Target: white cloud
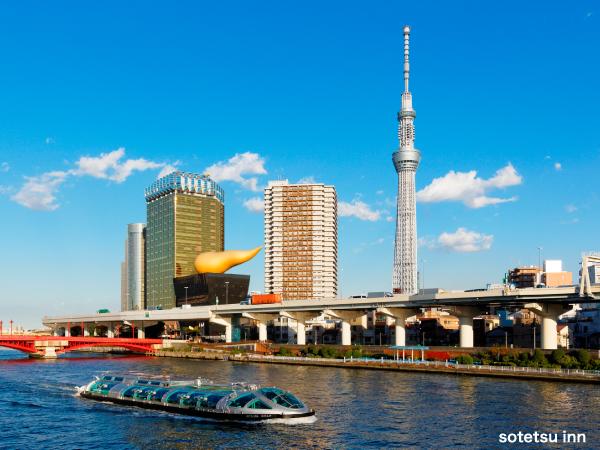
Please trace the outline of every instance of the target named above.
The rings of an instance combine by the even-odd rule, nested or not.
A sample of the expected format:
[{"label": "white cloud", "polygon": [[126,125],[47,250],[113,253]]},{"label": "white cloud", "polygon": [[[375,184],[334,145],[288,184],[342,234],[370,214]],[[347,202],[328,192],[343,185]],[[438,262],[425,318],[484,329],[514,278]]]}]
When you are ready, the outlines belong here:
[{"label": "white cloud", "polygon": [[516,201],[516,197],[505,198],[493,197],[486,195],[489,190],[504,188],[521,184],[522,182],[522,176],[518,174],[515,168],[509,163],[504,167],[496,171],[495,175],[488,179],[484,179],[477,176],[477,171],[461,172],[450,171],[443,177],[436,178],[427,186],[417,193],[417,200],[424,203],[432,202],[453,201],[460,201],[470,208],[479,208],[490,205]]},{"label": "white cloud", "polygon": [[258,186],[258,179],[254,177],[247,178],[243,175],[262,175],[267,174],[264,164],[265,162],[263,157],[256,153],[248,152],[236,154],[227,161],[214,164],[205,169],[205,173],[209,174],[211,178],[218,182],[223,181],[232,181],[237,183],[247,189],[254,191],[260,190]]},{"label": "white cloud", "polygon": [[48,172],[36,177],[25,177],[26,181],[19,191],[11,197],[12,200],[28,208],[43,211],[51,211],[56,209],[60,206],[56,202],[56,193],[59,188],[65,181],[70,173],[63,171]]},{"label": "white cloud", "polygon": [[362,242],[357,246],[352,249],[353,253],[361,253],[371,247],[380,245],[384,243],[385,242],[385,238],[379,238],[374,241],[368,242]]},{"label": "white cloud", "polygon": [[315,184],[316,182],[314,176],[308,176],[304,177],[299,180],[298,180],[297,184]]},{"label": "white cloud", "polygon": [[250,178],[244,179],[239,183],[246,189],[255,192],[257,192],[261,190],[258,186],[258,180],[255,176]]},{"label": "white cloud", "polygon": [[476,252],[490,249],[493,241],[493,235],[486,235],[460,227],[454,233],[442,232],[436,241],[436,246],[445,249],[456,252]]},{"label": "white cloud", "polygon": [[0,172],[8,172],[10,170],[10,166],[9,163],[5,162],[2,162],[0,165]]},{"label": "white cloud", "polygon": [[386,219],[387,222],[392,222],[396,219],[392,216],[387,216]]},{"label": "white cloud", "polygon": [[377,190],[376,193],[376,195],[383,195],[384,193],[384,191],[382,190]]},{"label": "white cloud", "polygon": [[558,162],[554,163],[554,168],[557,172],[558,171],[562,170],[562,164]]},{"label": "white cloud", "polygon": [[169,174],[178,170],[177,165],[179,165],[181,161],[177,161],[172,164],[166,164],[161,170],[157,176],[157,179],[165,176]]},{"label": "white cloud", "polygon": [[11,186],[0,185],[0,195],[5,195],[11,193],[13,190]]},{"label": "white cloud", "polygon": [[124,181],[135,171],[145,171],[145,170],[162,168],[167,165],[163,163],[158,163],[141,158],[137,159],[128,159],[121,161],[126,152],[123,147],[108,153],[103,153],[96,157],[85,156],[80,158],[76,163],[77,168],[71,172],[75,175],[82,176],[86,175],[102,179],[106,179],[120,183]]},{"label": "white cloud", "polygon": [[574,205],[573,204],[569,204],[565,206],[565,211],[569,213],[573,213],[577,211],[578,208]]},{"label": "white cloud", "polygon": [[253,212],[259,213],[264,211],[264,199],[260,197],[253,197],[248,199],[243,202],[244,207],[250,211]]},{"label": "white cloud", "polygon": [[46,211],[51,211],[60,207],[56,201],[56,192],[69,176],[88,176],[101,179],[106,179],[120,183],[124,181],[134,172],[162,168],[163,170],[175,168],[172,165],[150,161],[143,158],[135,159],[123,159],[126,151],[123,147],[108,153],[103,153],[96,157],[90,156],[82,156],[75,164],[76,168],[63,171],[51,171],[38,176],[30,177],[25,177],[25,182],[18,192],[11,197],[12,200],[30,209]]},{"label": "white cloud", "polygon": [[565,220],[561,221],[560,223],[564,225],[565,224],[575,224],[579,223],[579,218],[571,218],[573,219]]},{"label": "white cloud", "polygon": [[380,220],[381,212],[372,210],[369,205],[357,199],[355,199],[350,203],[342,201],[338,202],[338,213],[340,217],[355,217],[361,220],[370,221],[375,221]]},{"label": "white cloud", "polygon": [[46,145],[54,144],[55,142],[54,138],[50,137],[46,137],[44,141]]}]

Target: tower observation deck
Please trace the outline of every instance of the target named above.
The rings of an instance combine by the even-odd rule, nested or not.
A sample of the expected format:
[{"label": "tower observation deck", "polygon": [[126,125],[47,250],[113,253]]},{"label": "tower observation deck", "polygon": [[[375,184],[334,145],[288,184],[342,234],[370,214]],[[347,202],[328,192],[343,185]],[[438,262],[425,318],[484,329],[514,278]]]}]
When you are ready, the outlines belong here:
[{"label": "tower observation deck", "polygon": [[418,292],[417,279],[417,244],[415,176],[420,159],[420,153],[414,146],[415,133],[414,128],[414,121],[416,114],[412,106],[412,96],[409,90],[409,75],[410,71],[409,56],[409,47],[410,27],[405,26],[403,30],[404,36],[404,90],[402,97],[401,110],[398,114],[398,131],[399,149],[393,153],[392,158],[398,177],[397,213],[393,275],[393,293],[414,294]]}]

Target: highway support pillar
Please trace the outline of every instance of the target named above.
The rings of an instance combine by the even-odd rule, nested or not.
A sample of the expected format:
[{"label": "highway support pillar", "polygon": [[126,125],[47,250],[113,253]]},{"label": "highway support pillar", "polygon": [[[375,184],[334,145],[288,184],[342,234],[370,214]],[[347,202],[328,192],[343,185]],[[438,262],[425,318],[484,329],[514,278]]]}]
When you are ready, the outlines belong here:
[{"label": "highway support pillar", "polygon": [[113,338],[115,337],[114,326],[113,328],[113,323],[110,323],[107,328],[107,337],[109,338]]},{"label": "highway support pillar", "polygon": [[406,346],[406,336],[405,323],[406,319],[417,314],[419,310],[415,309],[405,308],[385,307],[376,309],[376,314],[383,314],[387,316],[391,317],[395,319],[395,346]]},{"label": "highway support pillar", "polygon": [[541,348],[545,350],[553,350],[558,348],[557,326],[558,316],[565,312],[564,308],[561,304],[545,303],[532,303],[524,305],[525,309],[529,310],[535,314],[541,317]]},{"label": "highway support pillar", "polygon": [[258,340],[261,342],[267,341],[267,323],[277,318],[280,315],[272,313],[271,314],[263,313],[250,313],[244,312],[241,317],[253,320],[257,322],[258,334]]},{"label": "highway support pillar", "polygon": [[232,318],[224,316],[216,315],[213,312],[208,322],[223,326],[225,329],[225,343],[232,343]]},{"label": "highway support pillar", "polygon": [[267,341],[267,323],[263,322],[259,322],[258,325],[258,340],[261,342]]},{"label": "highway support pillar", "polygon": [[315,313],[305,312],[288,312],[282,311],[281,314],[282,316],[292,320],[296,321],[296,345],[306,345],[306,322],[311,319],[315,317]]},{"label": "highway support pillar", "polygon": [[351,326],[350,322],[359,318],[365,315],[367,313],[363,310],[325,310],[323,314],[341,319],[341,345],[349,346],[352,345],[351,338]]},{"label": "highway support pillar", "polygon": [[471,306],[455,306],[453,314],[459,318],[459,346],[462,348],[474,348],[473,318],[481,313],[479,308]]}]

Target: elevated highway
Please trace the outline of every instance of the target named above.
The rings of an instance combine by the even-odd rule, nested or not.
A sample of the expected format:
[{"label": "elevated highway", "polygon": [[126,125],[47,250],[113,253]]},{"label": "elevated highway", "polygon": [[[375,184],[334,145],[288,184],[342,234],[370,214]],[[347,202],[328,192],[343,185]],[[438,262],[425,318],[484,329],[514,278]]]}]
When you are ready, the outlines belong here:
[{"label": "elevated highway", "polygon": [[59,334],[64,328],[64,335],[69,336],[71,325],[88,324],[102,325],[108,328],[108,336],[113,338],[115,326],[125,323],[137,329],[137,338],[144,338],[144,327],[167,321],[206,321],[223,326],[225,330],[226,341],[232,341],[232,317],[242,317],[254,320],[258,323],[259,340],[266,340],[266,323],[280,316],[295,320],[298,325],[298,344],[305,344],[305,326],[306,322],[324,313],[342,322],[342,345],[351,345],[350,322],[373,310],[394,318],[396,322],[396,345],[405,345],[405,320],[418,313],[420,309],[433,307],[445,309],[460,318],[460,343],[462,347],[473,347],[473,318],[492,307],[529,309],[542,318],[542,348],[553,349],[557,347],[556,324],[559,315],[567,311],[575,304],[600,302],[600,286],[589,285],[552,288],[503,289],[472,291],[448,291],[438,290],[410,296],[397,294],[392,297],[315,300],[316,299],[285,301],[275,304],[244,305],[236,304],[227,304],[159,310],[131,311],[113,313],[89,314],[43,318],[42,322]]}]

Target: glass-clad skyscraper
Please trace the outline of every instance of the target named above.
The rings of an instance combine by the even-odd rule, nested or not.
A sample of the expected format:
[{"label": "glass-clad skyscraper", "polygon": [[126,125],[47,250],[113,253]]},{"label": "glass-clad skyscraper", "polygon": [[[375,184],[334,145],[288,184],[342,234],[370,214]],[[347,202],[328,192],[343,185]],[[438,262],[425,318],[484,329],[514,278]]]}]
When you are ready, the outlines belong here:
[{"label": "glass-clad skyscraper", "polygon": [[146,308],[151,309],[159,308],[166,309],[175,307],[176,303],[173,282],[173,278],[195,274],[194,261],[198,253],[209,251],[224,251],[224,192],[218,184],[207,176],[177,171],[157,180],[144,191],[147,204],[146,253]]},{"label": "glass-clad skyscraper", "polygon": [[126,256],[127,298],[127,310],[139,310],[144,308],[145,266],[145,224],[141,223],[128,224]]}]

